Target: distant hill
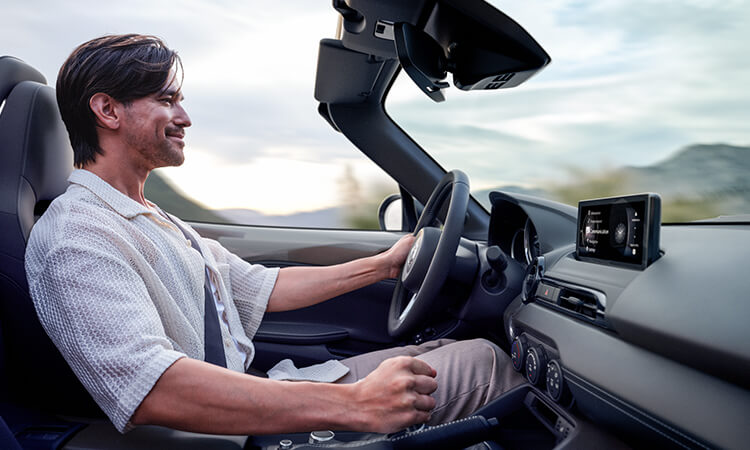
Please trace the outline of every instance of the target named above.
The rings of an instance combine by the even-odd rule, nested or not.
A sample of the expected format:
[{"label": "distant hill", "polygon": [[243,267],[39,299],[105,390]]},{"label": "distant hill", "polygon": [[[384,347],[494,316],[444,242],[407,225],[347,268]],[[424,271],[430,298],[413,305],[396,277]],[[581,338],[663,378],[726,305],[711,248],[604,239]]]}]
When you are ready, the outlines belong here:
[{"label": "distant hill", "polygon": [[[474,192],[475,196],[489,209],[488,193],[494,189],[555,199],[573,205],[582,199],[642,192],[656,192],[662,196],[666,221],[692,220],[724,214],[750,213],[750,148],[723,144],[697,144],[679,150],[663,161],[644,167],[630,166],[578,177],[574,183],[547,189],[529,189],[513,185],[508,185]],[[343,208],[332,208],[286,215],[267,215],[255,210],[241,209],[212,210],[189,198],[173,186],[157,172],[152,172],[146,184],[145,191],[146,197],[169,212],[187,220],[210,222],[301,227],[339,228],[345,226]]]},{"label": "distant hill", "polygon": [[750,147],[735,146],[724,144],[697,144],[680,149],[663,161],[644,167],[627,166],[622,168],[600,171],[581,171],[573,182],[564,185],[552,186],[545,190],[520,190],[514,186],[501,186],[495,189],[525,193],[555,199],[574,206],[582,199],[647,192],[655,192],[662,196],[663,221],[687,221],[724,215],[747,214],[750,210]]},{"label": "distant hill", "polygon": [[148,178],[144,188],[144,194],[147,199],[155,203],[168,212],[184,220],[204,222],[224,223],[228,221],[217,214],[216,213],[190,198],[175,187],[156,171],[152,171]]},{"label": "distant hill", "polygon": [[703,196],[715,193],[750,192],[750,147],[744,147],[721,144],[712,145],[692,145],[677,152],[665,160],[647,167],[628,167],[623,170],[633,176],[635,183],[666,195]]},{"label": "distant hill", "polygon": [[270,225],[277,226],[300,227],[310,226],[320,228],[342,228],[341,208],[330,208],[309,212],[304,212],[286,215],[267,215],[258,211],[247,209],[234,209],[214,210],[210,209],[189,197],[174,186],[158,172],[154,171],[150,174],[144,189],[146,198],[157,204],[166,211],[179,217],[184,220],[202,222],[234,224]]},{"label": "distant hill", "polygon": [[685,148],[663,161],[647,167],[629,167],[622,170],[631,179],[632,186],[637,186],[642,190],[659,193],[662,197],[666,216],[665,221],[683,219],[678,215],[674,219],[669,215],[679,208],[697,209],[702,208],[706,213],[696,214],[696,218],[706,218],[720,215],[734,215],[750,213],[750,154],[750,147],[744,147],[721,144],[693,145]]}]

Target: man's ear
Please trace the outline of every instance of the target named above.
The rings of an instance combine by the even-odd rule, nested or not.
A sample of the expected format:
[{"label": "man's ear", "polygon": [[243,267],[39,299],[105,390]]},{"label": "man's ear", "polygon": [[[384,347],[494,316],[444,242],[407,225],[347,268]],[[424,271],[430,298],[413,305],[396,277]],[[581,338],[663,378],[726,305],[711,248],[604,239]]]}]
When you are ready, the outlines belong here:
[{"label": "man's ear", "polygon": [[96,93],[89,99],[89,106],[96,117],[97,125],[101,127],[113,130],[118,129],[122,104],[110,96],[104,93]]}]

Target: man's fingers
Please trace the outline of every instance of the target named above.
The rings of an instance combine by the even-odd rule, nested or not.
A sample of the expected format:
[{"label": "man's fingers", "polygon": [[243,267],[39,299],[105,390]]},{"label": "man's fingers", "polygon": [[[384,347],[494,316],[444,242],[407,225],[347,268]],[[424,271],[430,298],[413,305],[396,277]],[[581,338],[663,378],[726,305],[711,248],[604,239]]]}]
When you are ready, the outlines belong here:
[{"label": "man's fingers", "polygon": [[438,385],[436,380],[430,376],[420,375],[415,375],[415,381],[414,390],[420,394],[424,394],[428,395],[432,393],[436,390]]},{"label": "man's fingers", "polygon": [[430,419],[431,417],[431,413],[427,411],[420,411],[417,415],[415,421],[411,424],[414,425],[418,425],[427,423]]},{"label": "man's fingers", "polygon": [[368,430],[397,430],[413,424],[423,423],[429,420],[436,403],[435,399],[430,396],[437,388],[436,371],[427,363],[412,357],[400,356],[383,361],[379,367],[365,378],[354,384],[358,388],[356,396],[371,412],[371,417],[366,421]]},{"label": "man's fingers", "polygon": [[436,402],[434,398],[428,395],[418,395],[414,403],[415,410],[430,412],[435,406]]},{"label": "man's fingers", "polygon": [[425,362],[416,358],[411,358],[411,363],[409,367],[414,374],[421,375],[425,375],[431,377],[435,377],[436,373],[435,369]]}]

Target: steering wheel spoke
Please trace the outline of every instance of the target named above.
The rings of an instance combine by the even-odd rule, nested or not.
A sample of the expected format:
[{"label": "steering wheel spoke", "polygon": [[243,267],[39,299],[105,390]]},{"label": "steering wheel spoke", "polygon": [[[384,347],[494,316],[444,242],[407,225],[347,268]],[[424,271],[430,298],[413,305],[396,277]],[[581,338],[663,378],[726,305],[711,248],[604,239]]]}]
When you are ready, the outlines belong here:
[{"label": "steering wheel spoke", "polygon": [[412,294],[408,304],[406,306],[402,312],[399,317],[399,321],[402,322],[407,317],[415,303],[416,295],[417,294]]}]

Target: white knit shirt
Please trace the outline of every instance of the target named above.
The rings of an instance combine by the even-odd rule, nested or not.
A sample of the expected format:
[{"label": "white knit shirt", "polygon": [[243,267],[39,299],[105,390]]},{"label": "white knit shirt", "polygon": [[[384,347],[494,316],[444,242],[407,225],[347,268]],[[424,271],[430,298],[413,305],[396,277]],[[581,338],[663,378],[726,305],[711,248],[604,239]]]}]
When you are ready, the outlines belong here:
[{"label": "white knit shirt", "polygon": [[[199,241],[203,257],[190,244],[179,229],[158,214],[128,197],[92,173],[77,169],[71,174],[67,191],[53,202],[32,230],[26,253],[26,269],[30,292],[42,325],[93,398],[121,432],[131,430],[130,417],[165,370],[179,358],[186,356],[204,360],[204,266],[208,270],[224,308],[221,326],[228,369],[244,372],[255,354],[251,339],[258,329],[279,270],[250,264],[226,250],[216,241],[201,238],[188,225],[178,222]],[[245,363],[242,352],[248,355]]]}]

